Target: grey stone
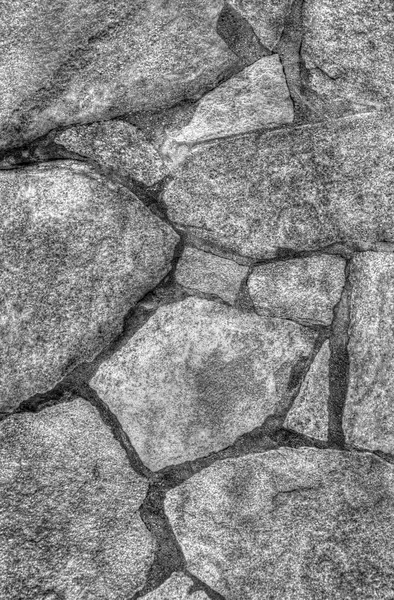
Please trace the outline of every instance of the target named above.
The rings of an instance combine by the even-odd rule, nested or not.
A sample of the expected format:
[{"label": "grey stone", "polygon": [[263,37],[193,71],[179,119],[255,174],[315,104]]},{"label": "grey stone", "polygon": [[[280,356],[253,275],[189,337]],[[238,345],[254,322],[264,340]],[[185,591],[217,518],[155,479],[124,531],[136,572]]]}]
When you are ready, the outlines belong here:
[{"label": "grey stone", "polygon": [[344,600],[392,600],[394,585],[394,468],[371,454],[354,454],[328,450],[284,448],[262,454],[218,462],[167,494],[165,509],[186,557],[188,569],[228,600],[258,600],[265,598],[272,600]]},{"label": "grey stone", "polygon": [[181,228],[186,229],[203,240],[220,246],[229,253],[261,259],[276,256],[280,249],[311,250],[340,242],[362,245],[365,249],[378,241],[394,242],[394,153],[393,118],[378,114],[339,119],[334,121],[241,136],[209,143],[194,150],[175,173],[174,180],[169,183],[164,197],[169,216]]},{"label": "grey stone", "polygon": [[375,253],[364,253],[359,255],[352,261],[351,274],[352,289],[351,294],[349,338],[349,382],[343,422],[344,430],[348,442],[371,449],[394,453],[394,379],[393,375],[394,357],[394,328],[393,324],[394,304],[394,258],[393,254]]},{"label": "grey stone", "polygon": [[144,183],[149,186],[161,179],[167,174],[167,170],[160,156],[153,146],[149,144],[142,132],[128,123],[113,120],[104,122],[73,127],[57,134],[54,141],[64,146],[69,150],[99,162],[105,167],[112,167],[122,176],[130,176]]},{"label": "grey stone", "polygon": [[178,264],[176,272],[176,281],[189,290],[196,290],[218,296],[230,304],[234,304],[242,282],[248,272],[248,268],[231,261],[200,250],[188,247],[185,250]]},{"label": "grey stone", "polygon": [[328,432],[328,410],[329,388],[329,366],[330,354],[329,343],[327,340],[323,345],[312,364],[308,373],[303,383],[299,394],[289,412],[284,423],[284,427],[294,430],[311,437],[323,440],[327,440]]},{"label": "grey stone", "polygon": [[79,163],[66,162],[49,164],[18,170],[0,172],[0,194],[2,202],[2,214],[0,220],[1,257],[0,286],[0,344],[2,359],[0,374],[0,411],[7,411],[33,394],[51,389],[60,379],[80,362],[90,360],[121,331],[124,315],[133,305],[162,279],[169,269],[174,247],[178,239],[175,233],[157,218],[125,189],[107,183],[86,166]]},{"label": "grey stone", "polygon": [[83,0],[2,0],[0,17],[0,37],[2,46],[0,66],[0,147],[16,145],[45,133],[56,126],[107,119],[129,111],[158,110],[175,104],[185,99],[196,99],[217,84],[220,78],[239,68],[239,60],[216,32],[216,23],[223,6],[223,0],[139,0],[133,1]]},{"label": "grey stone", "polygon": [[193,600],[208,600],[208,596],[202,591],[197,591],[193,593],[191,589],[193,585],[193,581],[182,573],[174,573],[168,580],[153,592],[143,597],[147,600],[188,600],[189,598]]},{"label": "grey stone", "polygon": [[244,314],[219,303],[190,298],[182,302],[160,308],[121,350],[101,365],[91,384],[116,415],[145,464],[155,471],[170,464],[191,460],[228,446],[240,435],[262,424],[266,417],[272,414],[280,415],[288,410],[297,387],[297,373],[307,365],[316,337],[315,333],[294,323]]},{"label": "grey stone", "polygon": [[324,255],[319,255],[306,258],[282,261],[263,265],[254,269],[249,279],[248,288],[257,313],[291,319],[306,324],[330,325],[333,317],[333,308],[338,303],[345,280],[345,261],[339,257]]},{"label": "grey stone", "polygon": [[96,410],[88,403],[80,399],[50,408],[36,414],[25,413],[11,416],[0,424],[0,597],[9,600],[52,599],[57,598],[111,600],[128,600],[143,584],[153,560],[154,543],[137,512],[147,492],[148,483],[131,469],[124,451],[102,422]]}]

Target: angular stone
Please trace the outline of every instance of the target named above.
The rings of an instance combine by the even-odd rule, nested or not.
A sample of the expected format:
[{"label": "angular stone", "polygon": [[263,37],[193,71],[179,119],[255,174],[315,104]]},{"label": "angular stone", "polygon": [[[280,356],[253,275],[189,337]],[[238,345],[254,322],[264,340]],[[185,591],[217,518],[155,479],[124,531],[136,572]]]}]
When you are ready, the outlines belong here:
[{"label": "angular stone", "polygon": [[311,599],[350,600],[391,600],[394,587],[394,468],[371,454],[353,454],[330,450],[284,449],[217,462],[167,494],[165,509],[186,557],[189,571],[207,583],[228,600],[258,600],[265,598],[272,600],[307,600]]},{"label": "angular stone", "polygon": [[126,177],[130,176],[148,185],[152,185],[167,174],[167,170],[160,156],[153,146],[149,144],[142,132],[128,123],[114,120],[88,125],[76,126],[61,132],[55,137],[55,141],[72,151],[101,163],[106,167],[112,167],[121,175]]},{"label": "angular stone", "polygon": [[385,104],[393,104],[394,90],[394,10],[392,0],[377,0],[372,3],[367,0],[350,0],[346,2],[339,0],[306,0],[303,5],[304,35],[301,48],[302,58],[308,70],[307,86],[316,94],[321,103],[320,109],[327,114],[327,110],[353,110],[362,111],[368,108],[378,108]]},{"label": "angular stone", "polygon": [[1,268],[0,273],[0,353],[3,359],[0,374],[0,411],[8,411],[33,394],[51,389],[60,379],[80,362],[90,360],[121,331],[124,315],[133,305],[162,279],[169,269],[174,247],[178,239],[175,233],[123,188],[108,184],[85,165],[70,162],[52,163],[36,167],[0,172],[0,193],[2,204],[0,223]]},{"label": "angular stone", "polygon": [[323,345],[312,364],[308,373],[303,383],[299,394],[289,412],[284,423],[284,427],[294,430],[311,437],[323,440],[327,440],[328,432],[328,410],[329,388],[329,366],[330,354],[329,343],[327,340]]},{"label": "angular stone", "polygon": [[361,115],[356,117],[262,133],[249,134],[241,137],[212,142],[194,150],[178,170],[173,181],[169,183],[164,198],[170,218],[181,228],[186,228],[195,235],[214,244],[218,244],[229,252],[259,259],[277,256],[279,249],[311,250],[339,242],[345,242],[368,247],[379,241],[394,242],[394,153],[393,118],[379,115]]},{"label": "angular stone", "polygon": [[193,600],[208,600],[208,596],[202,591],[197,591],[193,593],[191,588],[193,587],[193,581],[182,573],[174,573],[168,580],[152,593],[147,594],[144,598],[147,600],[188,600],[189,598]]},{"label": "angular stone", "polygon": [[279,40],[284,28],[285,18],[289,10],[293,0],[264,0],[264,3],[259,0],[228,0],[228,3],[240,13],[245,18],[249,21],[260,40],[266,47],[272,50]]},{"label": "angular stone", "polygon": [[351,318],[349,330],[349,383],[343,423],[345,435],[348,442],[373,450],[380,450],[385,452],[394,453],[394,323],[394,258],[393,254],[375,253],[364,253],[359,255],[352,261],[351,274],[352,291],[351,296]]},{"label": "angular stone", "polygon": [[178,264],[176,272],[176,281],[189,290],[194,290],[215,295],[232,304],[234,304],[242,282],[248,271],[247,267],[239,265],[232,261],[193,248],[187,247],[184,252],[181,259]]},{"label": "angular stone", "polygon": [[175,0],[169,3],[162,0],[120,0],[115,3],[108,0],[3,0],[0,11],[2,50],[0,64],[0,147],[16,145],[45,133],[56,126],[107,119],[130,111],[157,110],[173,105],[185,99],[196,99],[216,85],[220,79],[239,67],[239,60],[216,32],[216,25],[224,0]]},{"label": "angular stone", "polygon": [[266,417],[272,414],[280,415],[290,407],[299,375],[306,366],[315,340],[315,333],[290,322],[244,314],[218,303],[190,298],[178,304],[162,307],[134,336],[121,350],[101,365],[91,384],[116,415],[132,441],[144,463],[152,469],[158,470],[167,465],[191,460],[228,446],[240,435],[262,424]]},{"label": "angular stone", "polygon": [[333,317],[333,309],[339,300],[345,280],[345,261],[338,257],[326,255],[319,255],[306,258],[282,261],[273,263],[265,264],[254,269],[249,279],[248,288],[257,313],[263,315],[268,315],[290,319],[307,324],[329,325]]},{"label": "angular stone", "polygon": [[128,600],[143,584],[153,560],[154,542],[139,516],[138,509],[146,494],[148,484],[131,469],[124,451],[102,422],[96,410],[84,400],[78,399],[50,408],[36,414],[27,413],[10,416],[0,426],[0,597],[9,600],[73,598],[94,598],[98,600]]}]

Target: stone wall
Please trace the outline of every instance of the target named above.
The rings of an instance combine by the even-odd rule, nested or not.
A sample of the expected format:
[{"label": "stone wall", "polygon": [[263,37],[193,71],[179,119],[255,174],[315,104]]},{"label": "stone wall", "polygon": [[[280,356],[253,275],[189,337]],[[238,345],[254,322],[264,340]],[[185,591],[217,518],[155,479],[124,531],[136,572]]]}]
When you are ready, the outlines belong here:
[{"label": "stone wall", "polygon": [[0,4],[0,305],[0,600],[305,600],[390,600],[394,599],[394,11],[392,0],[3,0]]}]

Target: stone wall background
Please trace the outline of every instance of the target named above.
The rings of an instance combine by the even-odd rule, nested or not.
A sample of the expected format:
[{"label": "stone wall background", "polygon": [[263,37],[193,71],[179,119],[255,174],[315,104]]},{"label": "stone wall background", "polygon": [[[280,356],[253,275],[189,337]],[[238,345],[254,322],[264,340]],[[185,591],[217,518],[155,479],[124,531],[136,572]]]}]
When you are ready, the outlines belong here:
[{"label": "stone wall background", "polygon": [[6,600],[180,600],[184,599],[391,600],[394,596],[394,415],[393,392],[394,336],[394,159],[393,155],[394,15],[392,1],[341,0],[139,0],[134,2],[102,0],[3,0],[0,4],[0,196],[1,200],[0,341],[0,598]]}]

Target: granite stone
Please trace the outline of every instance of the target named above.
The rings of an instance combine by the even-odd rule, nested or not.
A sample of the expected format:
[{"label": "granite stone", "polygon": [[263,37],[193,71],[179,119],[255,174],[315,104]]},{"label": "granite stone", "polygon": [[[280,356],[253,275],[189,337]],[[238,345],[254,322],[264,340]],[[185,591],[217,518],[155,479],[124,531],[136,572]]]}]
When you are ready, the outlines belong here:
[{"label": "granite stone", "polygon": [[174,573],[168,580],[154,591],[143,597],[147,600],[209,600],[207,595],[202,591],[192,591],[193,585],[193,581],[182,573]]}]

